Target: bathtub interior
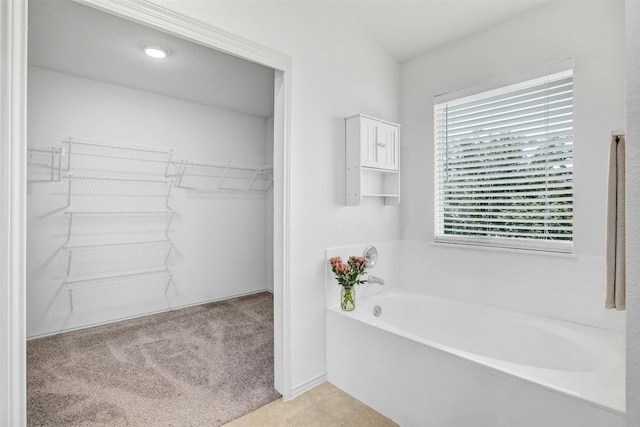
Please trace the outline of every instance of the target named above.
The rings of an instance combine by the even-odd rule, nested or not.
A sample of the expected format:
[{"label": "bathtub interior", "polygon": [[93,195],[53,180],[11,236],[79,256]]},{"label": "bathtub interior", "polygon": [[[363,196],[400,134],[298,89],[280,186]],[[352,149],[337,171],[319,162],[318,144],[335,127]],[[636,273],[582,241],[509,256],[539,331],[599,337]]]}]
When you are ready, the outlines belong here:
[{"label": "bathtub interior", "polygon": [[[600,339],[593,336],[594,330],[589,334],[585,333],[579,325],[528,315],[481,304],[465,303],[446,298],[439,298],[413,292],[393,291],[367,298],[363,303],[365,316],[371,321],[389,323],[388,319],[392,319],[392,326],[405,333],[419,337],[429,337],[430,341],[444,347],[485,357],[523,365],[553,370],[584,372],[594,371],[603,365],[612,365],[617,361],[618,352]],[[376,320],[372,314],[375,306],[381,307],[382,312]]]}]

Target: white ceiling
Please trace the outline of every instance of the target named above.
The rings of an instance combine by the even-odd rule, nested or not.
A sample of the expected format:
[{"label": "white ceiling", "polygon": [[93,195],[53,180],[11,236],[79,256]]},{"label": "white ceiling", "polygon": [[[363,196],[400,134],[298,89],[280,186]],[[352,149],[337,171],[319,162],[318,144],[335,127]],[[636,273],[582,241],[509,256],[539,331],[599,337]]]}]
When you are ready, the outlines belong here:
[{"label": "white ceiling", "polygon": [[[273,115],[273,92],[274,70],[240,59],[132,22],[67,0],[30,0],[29,5],[29,64],[49,69],[164,95],[185,99],[234,111],[266,118]],[[153,59],[143,53],[142,46],[147,43],[160,45],[170,50],[170,55],[162,60]]]},{"label": "white ceiling", "polygon": [[[67,0],[31,0],[29,6],[29,63],[36,66],[202,103],[262,117],[270,117],[273,113],[273,70],[222,53]],[[400,62],[404,61],[525,13],[548,2],[561,0],[305,0],[317,7],[337,8],[352,15],[359,24]],[[141,47],[146,43],[160,44],[172,52],[165,60],[155,60],[144,56]],[[277,8],[285,3],[298,2],[302,0],[260,0],[262,4]],[[258,0],[232,0],[237,2]]]},{"label": "white ceiling", "polygon": [[547,3],[559,0],[366,0],[362,1],[352,0],[342,1],[349,11],[368,31],[376,39],[401,63],[421,54],[461,39],[526,13]]}]

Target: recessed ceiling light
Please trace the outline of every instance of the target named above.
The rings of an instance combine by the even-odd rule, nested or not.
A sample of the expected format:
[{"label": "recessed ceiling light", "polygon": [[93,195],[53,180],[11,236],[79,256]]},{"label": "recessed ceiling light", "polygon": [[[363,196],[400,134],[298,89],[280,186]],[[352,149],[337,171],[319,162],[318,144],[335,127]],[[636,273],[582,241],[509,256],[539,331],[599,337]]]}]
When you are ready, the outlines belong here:
[{"label": "recessed ceiling light", "polygon": [[145,45],[143,48],[144,51],[148,56],[159,59],[165,58],[168,54],[168,50],[164,48],[156,45]]}]

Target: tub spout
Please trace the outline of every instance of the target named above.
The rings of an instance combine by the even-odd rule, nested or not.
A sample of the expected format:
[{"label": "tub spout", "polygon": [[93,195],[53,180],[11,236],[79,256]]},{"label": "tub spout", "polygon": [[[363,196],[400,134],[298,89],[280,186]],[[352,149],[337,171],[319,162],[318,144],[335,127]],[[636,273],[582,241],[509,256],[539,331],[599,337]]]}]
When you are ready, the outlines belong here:
[{"label": "tub spout", "polygon": [[377,283],[381,285],[384,285],[385,283],[384,279],[377,277],[378,276],[369,275],[367,281],[369,283]]}]

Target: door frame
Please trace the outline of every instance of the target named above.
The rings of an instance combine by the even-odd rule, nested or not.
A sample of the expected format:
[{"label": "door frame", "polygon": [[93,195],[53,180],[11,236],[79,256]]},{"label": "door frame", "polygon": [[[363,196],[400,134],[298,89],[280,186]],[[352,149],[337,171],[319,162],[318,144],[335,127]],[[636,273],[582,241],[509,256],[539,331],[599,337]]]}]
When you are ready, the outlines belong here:
[{"label": "door frame", "polygon": [[26,293],[25,287],[26,245],[26,123],[27,3],[23,0],[0,1],[0,385],[0,425],[15,426],[26,425]]},{"label": "door frame", "polygon": [[[0,425],[26,426],[26,201],[27,45],[28,0],[0,1],[0,86],[2,94],[0,104],[0,346],[0,377]],[[290,268],[289,259],[290,235],[289,225],[290,205],[289,199],[290,153],[291,58],[287,55],[143,0],[73,0],[103,11],[274,69],[274,187],[274,384],[285,400],[291,398],[289,295]]]}]

